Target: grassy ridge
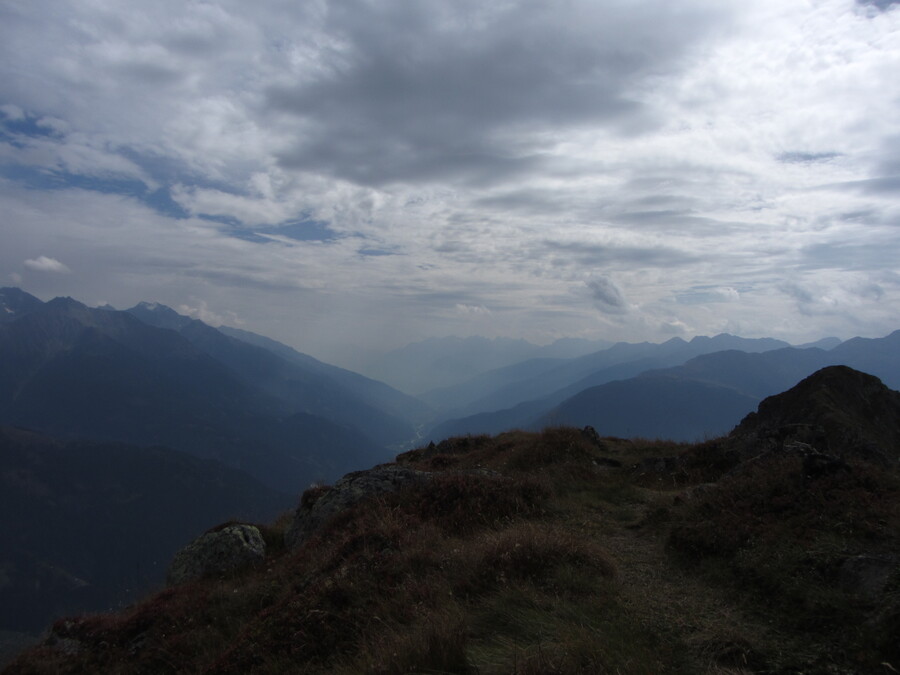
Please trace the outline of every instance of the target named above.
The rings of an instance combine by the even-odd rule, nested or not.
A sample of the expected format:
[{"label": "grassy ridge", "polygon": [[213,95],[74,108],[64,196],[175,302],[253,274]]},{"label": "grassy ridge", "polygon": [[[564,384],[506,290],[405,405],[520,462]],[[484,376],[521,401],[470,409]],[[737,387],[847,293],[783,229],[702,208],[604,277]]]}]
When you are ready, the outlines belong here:
[{"label": "grassy ridge", "polygon": [[[398,463],[432,473],[428,482],[363,502],[337,515],[295,552],[279,544],[290,515],[262,530],[270,546],[266,563],[250,570],[168,589],[117,615],[88,616],[57,622],[47,643],[21,655],[9,673],[255,673],[662,673],[891,672],[900,665],[895,636],[900,634],[900,479],[894,471],[857,461],[809,478],[798,458],[783,457],[733,470],[736,460],[714,442],[698,446],[641,440],[595,439],[577,429],[555,428],[542,432],[456,438],[399,456]],[[304,495],[309,504],[322,490]]]}]

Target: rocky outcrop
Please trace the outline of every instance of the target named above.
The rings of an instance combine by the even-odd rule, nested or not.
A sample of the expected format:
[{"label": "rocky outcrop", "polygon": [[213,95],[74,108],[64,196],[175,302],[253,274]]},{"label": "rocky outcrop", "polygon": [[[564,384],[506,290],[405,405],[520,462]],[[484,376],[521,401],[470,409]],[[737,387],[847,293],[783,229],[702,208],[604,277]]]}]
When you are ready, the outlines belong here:
[{"label": "rocky outcrop", "polygon": [[205,533],[176,554],[170,566],[167,576],[167,584],[171,586],[207,576],[229,572],[261,561],[265,558],[266,546],[261,534],[256,526],[244,524],[230,524],[219,529]]},{"label": "rocky outcrop", "polygon": [[290,549],[296,548],[331,517],[365,499],[424,482],[430,474],[395,465],[388,465],[368,470],[347,474],[330,487],[315,487],[305,492],[295,513],[294,518],[285,533],[285,544]]},{"label": "rocky outcrop", "polygon": [[745,456],[767,451],[803,448],[833,456],[846,458],[851,456],[891,463],[900,460],[900,393],[887,388],[878,378],[843,366],[831,366],[818,371],[784,393],[766,398],[759,404],[758,411],[747,416],[730,434],[728,445],[736,448]]}]

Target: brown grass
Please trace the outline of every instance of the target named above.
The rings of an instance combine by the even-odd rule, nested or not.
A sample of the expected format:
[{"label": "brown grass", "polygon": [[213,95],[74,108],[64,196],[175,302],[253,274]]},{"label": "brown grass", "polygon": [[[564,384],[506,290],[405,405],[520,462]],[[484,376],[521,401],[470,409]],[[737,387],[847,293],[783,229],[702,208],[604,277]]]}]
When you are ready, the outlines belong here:
[{"label": "brown grass", "polygon": [[[900,625],[900,573],[879,601],[865,605],[832,591],[843,559],[858,553],[900,554],[900,484],[896,475],[862,464],[814,477],[804,476],[799,460],[783,459],[748,467],[721,479],[730,461],[713,442],[691,447],[657,440],[587,439],[579,430],[556,428],[533,434],[524,432],[450,439],[437,455],[418,449],[398,458],[407,465],[435,472],[428,482],[360,503],[331,519],[296,551],[286,552],[280,543],[291,514],[260,530],[270,547],[267,563],[255,569],[166,590],[120,614],[79,618],[56,624],[56,646],[44,645],[23,655],[9,673],[101,672],[122,673],[469,673],[488,674],[833,672],[879,672],[880,662],[900,663],[896,638]],[[680,473],[646,478],[633,468],[646,458],[673,457],[688,451],[676,464]],[[719,481],[688,498],[677,491],[702,479]],[[316,487],[301,498],[310,504],[329,488]]]}]

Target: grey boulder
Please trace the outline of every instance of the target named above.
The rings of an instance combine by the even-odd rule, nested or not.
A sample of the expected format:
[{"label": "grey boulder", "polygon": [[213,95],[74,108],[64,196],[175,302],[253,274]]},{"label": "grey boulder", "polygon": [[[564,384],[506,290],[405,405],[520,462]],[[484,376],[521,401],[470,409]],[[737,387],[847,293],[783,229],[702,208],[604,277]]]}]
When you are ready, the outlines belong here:
[{"label": "grey boulder", "polygon": [[355,472],[345,475],[329,488],[313,488],[305,493],[290,525],[285,533],[285,544],[290,549],[297,548],[329,518],[363,500],[370,497],[396,491],[402,488],[424,482],[430,474],[394,465],[388,465],[364,471]]},{"label": "grey boulder", "polygon": [[196,539],[176,554],[168,570],[167,583],[170,586],[212,575],[224,573],[263,561],[266,553],[266,545],[257,527],[246,524],[231,524],[220,529],[205,533]]}]

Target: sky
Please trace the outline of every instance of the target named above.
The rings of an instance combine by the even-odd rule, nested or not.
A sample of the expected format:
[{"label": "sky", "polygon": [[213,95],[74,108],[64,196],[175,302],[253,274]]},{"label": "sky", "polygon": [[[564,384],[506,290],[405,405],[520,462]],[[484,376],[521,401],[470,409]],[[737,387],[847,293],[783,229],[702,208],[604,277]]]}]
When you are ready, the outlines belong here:
[{"label": "sky", "polygon": [[828,336],[882,336],[900,327],[900,0],[454,0],[218,0],[4,0],[0,5],[0,285],[18,286],[45,300],[60,295],[125,309],[143,300],[159,302],[206,321],[260,332],[330,362],[359,367],[368,354],[434,336],[506,336],[544,344],[562,336],[650,342],[727,332],[748,337],[773,336],[796,344]]}]

